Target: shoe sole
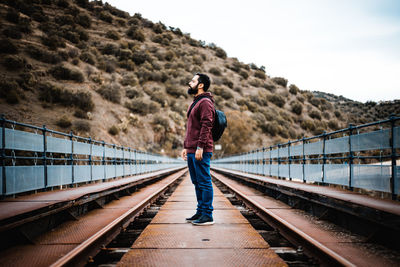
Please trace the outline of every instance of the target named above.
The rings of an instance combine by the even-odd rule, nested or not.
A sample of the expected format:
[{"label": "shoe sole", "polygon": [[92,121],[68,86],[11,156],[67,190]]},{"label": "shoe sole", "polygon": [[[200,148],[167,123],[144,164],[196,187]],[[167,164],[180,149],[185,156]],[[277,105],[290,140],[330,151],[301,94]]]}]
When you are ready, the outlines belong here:
[{"label": "shoe sole", "polygon": [[193,220],[192,224],[195,225],[201,226],[202,225],[213,225],[214,223],[214,221],[210,222],[200,223],[195,223]]}]

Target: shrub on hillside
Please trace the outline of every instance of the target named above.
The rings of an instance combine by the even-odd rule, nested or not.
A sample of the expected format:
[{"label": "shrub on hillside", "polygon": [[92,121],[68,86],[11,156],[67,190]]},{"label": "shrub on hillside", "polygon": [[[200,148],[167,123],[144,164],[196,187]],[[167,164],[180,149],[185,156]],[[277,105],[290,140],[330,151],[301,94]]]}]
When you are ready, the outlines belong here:
[{"label": "shrub on hillside", "polygon": [[266,75],[265,72],[264,72],[260,70],[256,70],[254,74],[254,76],[260,79],[264,80],[266,79]]},{"label": "shrub on hillside", "polygon": [[128,59],[132,58],[133,53],[132,52],[130,49],[120,49],[118,54],[119,56],[119,60],[121,61],[126,60],[130,60]]},{"label": "shrub on hillside", "polygon": [[335,109],[334,114],[337,118],[341,118],[342,116],[341,112],[337,110],[336,111]]},{"label": "shrub on hillside", "polygon": [[3,30],[3,33],[6,37],[14,39],[21,39],[22,37],[22,36],[21,32],[20,32],[18,27],[14,26],[9,26]]},{"label": "shrub on hillside", "polygon": [[107,11],[101,11],[99,15],[99,18],[104,21],[110,23],[114,22],[113,21],[113,18],[111,14]]},{"label": "shrub on hillside", "polygon": [[134,86],[138,84],[138,82],[134,74],[132,73],[128,73],[123,75],[121,80],[120,83],[125,86],[131,85],[129,86]]},{"label": "shrub on hillside", "polygon": [[323,117],[328,120],[330,119],[330,113],[325,111],[322,113],[322,115]]},{"label": "shrub on hillside", "polygon": [[227,86],[232,89],[233,89],[234,84],[233,83],[231,80],[225,77],[224,76],[222,80],[222,84],[223,84]]},{"label": "shrub on hillside", "polygon": [[81,132],[90,132],[91,126],[89,122],[84,120],[77,120],[73,122],[73,127],[76,131]]},{"label": "shrub on hillside", "polygon": [[48,103],[57,103],[61,104],[65,106],[74,106],[79,108],[85,111],[89,111],[93,110],[94,106],[95,106],[92,100],[91,94],[89,92],[77,91],[73,92],[63,88],[58,87],[49,83],[38,84],[39,94],[39,99]]},{"label": "shrub on hillside", "polygon": [[311,132],[315,135],[320,135],[324,133],[324,128],[322,127],[318,127]]},{"label": "shrub on hillside", "polygon": [[315,125],[313,121],[311,120],[303,120],[300,124],[301,128],[305,129],[303,130],[311,131],[315,130]]},{"label": "shrub on hillside", "polygon": [[84,80],[84,76],[80,69],[75,68],[73,69],[63,65],[57,65],[50,69],[49,72],[54,78],[61,80],[72,80],[78,82],[83,82]]},{"label": "shrub on hillside", "polygon": [[18,48],[11,40],[7,39],[1,39],[0,42],[0,54],[17,54],[18,52]]},{"label": "shrub on hillside", "polygon": [[235,58],[232,64],[233,65],[229,65],[227,64],[224,66],[231,70],[238,73],[240,71],[241,67],[240,61],[239,63],[236,58]]},{"label": "shrub on hillside", "polygon": [[147,90],[146,94],[147,92],[150,96],[151,100],[152,100],[160,104],[161,104],[162,107],[164,107],[168,105],[168,98],[167,94],[163,92],[160,88],[156,87],[150,90],[152,91],[148,92]]},{"label": "shrub on hillside", "polygon": [[91,18],[88,14],[84,13],[79,13],[75,18],[75,22],[85,28],[90,28],[91,26]]},{"label": "shrub on hillside", "polygon": [[239,75],[243,77],[245,79],[247,79],[249,76],[248,72],[242,69],[242,70],[239,71]]},{"label": "shrub on hillside", "polygon": [[157,113],[160,109],[160,104],[150,100],[148,100],[141,98],[136,98],[132,100],[125,103],[125,107],[127,108],[134,113],[140,114],[141,115],[145,115],[151,113]]},{"label": "shrub on hillside", "polygon": [[48,36],[49,35],[42,37],[42,43],[50,48],[50,49],[55,50],[60,47],[63,48],[65,48],[66,47],[65,40],[57,35],[52,35]]},{"label": "shrub on hillside", "polygon": [[121,86],[117,83],[110,83],[112,84],[103,85],[96,91],[105,99],[110,101],[114,103],[120,103],[121,101]]},{"label": "shrub on hillside", "polygon": [[279,107],[283,107],[285,103],[285,101],[283,97],[277,94],[270,94],[272,95],[268,95],[268,101],[269,101],[273,103],[277,106]]},{"label": "shrub on hillside", "polygon": [[186,92],[181,88],[175,85],[167,84],[166,87],[166,92],[170,95],[175,97],[179,97],[182,96],[186,97]]},{"label": "shrub on hillside", "polygon": [[60,126],[62,128],[67,128],[71,126],[72,124],[71,119],[66,116],[65,115],[61,117],[56,121],[56,125]]},{"label": "shrub on hillside", "polygon": [[119,51],[119,47],[116,44],[112,43],[107,43],[99,49],[104,55],[118,55]]},{"label": "shrub on hillside", "polygon": [[147,53],[144,51],[135,51],[132,56],[132,59],[136,65],[140,65],[147,61],[148,61],[149,57]]},{"label": "shrub on hillside", "polygon": [[156,125],[161,125],[163,129],[168,130],[170,127],[169,120],[168,118],[163,116],[159,114],[156,114],[153,118],[153,119],[152,123]]},{"label": "shrub on hillside", "polygon": [[165,54],[164,57],[167,61],[171,61],[173,58],[174,60],[175,54],[172,50],[168,50]]},{"label": "shrub on hillside", "polygon": [[328,122],[328,127],[333,130],[337,130],[339,129],[338,122],[335,120],[333,119]]},{"label": "shrub on hillside", "polygon": [[312,110],[309,114],[310,117],[316,119],[320,120],[321,118],[321,114],[320,112],[316,110]]},{"label": "shrub on hillside", "polygon": [[220,96],[225,99],[229,99],[233,98],[233,95],[229,89],[222,87],[218,86],[214,86],[213,90],[212,90],[215,94]]},{"label": "shrub on hillside", "polygon": [[96,64],[96,59],[94,55],[88,51],[83,51],[85,52],[82,52],[79,58],[84,62],[89,64],[94,65]]},{"label": "shrub on hillside", "polygon": [[7,94],[6,99],[6,101],[7,103],[12,105],[20,103],[19,102],[19,95],[23,92],[17,93],[17,91],[11,91]]},{"label": "shrub on hillside", "polygon": [[221,48],[217,47],[215,50],[215,55],[220,58],[225,59],[226,59],[227,55],[225,51]]},{"label": "shrub on hillside", "polygon": [[271,92],[274,92],[276,88],[277,87],[273,84],[268,83],[264,83],[262,87]]},{"label": "shrub on hillside", "polygon": [[68,8],[70,5],[70,3],[66,0],[56,0],[55,4],[56,3],[59,7],[65,8]]},{"label": "shrub on hillside", "polygon": [[79,109],[77,109],[74,113],[73,115],[78,118],[85,119],[89,119],[88,113]]},{"label": "shrub on hillside", "polygon": [[309,99],[309,101],[313,106],[318,107],[319,107],[321,103],[320,98],[312,97],[313,98]]},{"label": "shrub on hillside", "polygon": [[258,79],[251,79],[249,82],[250,85],[254,87],[261,87],[263,85],[261,81]]},{"label": "shrub on hillside", "polygon": [[291,107],[291,111],[296,114],[299,115],[302,113],[303,107],[301,103],[297,102],[292,102]]},{"label": "shrub on hillside", "polygon": [[26,63],[26,61],[25,59],[20,57],[21,56],[13,55],[8,55],[3,59],[2,63],[4,67],[8,70],[13,71],[19,70],[25,67]]},{"label": "shrub on hillside", "polygon": [[73,16],[69,15],[56,15],[54,18],[55,23],[56,23],[61,26],[66,25],[73,25],[75,24],[75,20]]},{"label": "shrub on hillside", "polygon": [[18,83],[12,80],[1,79],[0,82],[0,97],[5,98],[6,102],[10,104],[17,104],[19,101],[19,97],[18,95],[22,93],[20,92],[18,92]]},{"label": "shrub on hillside", "polygon": [[125,95],[129,98],[131,99],[141,97],[143,96],[143,92],[140,90],[134,87],[128,86],[125,89]]},{"label": "shrub on hillside", "polygon": [[119,130],[117,126],[114,125],[110,127],[108,131],[109,134],[113,135],[117,135],[119,134]]},{"label": "shrub on hillside", "polygon": [[141,41],[139,42],[143,42],[145,40],[145,36],[142,30],[141,30],[135,25],[129,28],[126,33],[131,39]]},{"label": "shrub on hillside", "polygon": [[280,85],[286,88],[288,81],[287,79],[280,77],[275,77],[271,79],[273,80],[272,81],[276,84]]},{"label": "shrub on hillside", "polygon": [[155,35],[150,39],[154,42],[157,43],[162,43],[163,39],[163,37],[161,35],[157,34]]},{"label": "shrub on hillside", "polygon": [[15,9],[13,8],[9,8],[6,14],[6,20],[13,23],[17,24],[19,22],[20,16],[19,12]]},{"label": "shrub on hillside", "polygon": [[107,38],[115,40],[119,40],[121,38],[118,32],[117,32],[113,30],[109,30],[108,32],[107,30],[106,36]]},{"label": "shrub on hillside", "polygon": [[289,86],[289,92],[294,95],[296,95],[299,91],[299,89],[296,85],[292,84]]},{"label": "shrub on hillside", "polygon": [[203,60],[202,57],[201,57],[197,55],[196,55],[192,57],[193,63],[199,66],[201,66],[203,64]]},{"label": "shrub on hillside", "polygon": [[299,101],[299,102],[304,103],[305,100],[303,96],[299,95],[295,98]]},{"label": "shrub on hillside", "polygon": [[31,90],[36,86],[37,82],[36,76],[29,72],[24,72],[20,74],[17,80],[17,81],[21,88],[22,88],[25,90]]},{"label": "shrub on hillside", "polygon": [[263,132],[270,135],[271,136],[275,136],[279,133],[280,129],[280,127],[275,121],[273,122],[266,123],[261,125],[261,128]]},{"label": "shrub on hillside", "polygon": [[165,25],[159,22],[159,23],[154,24],[152,28],[155,33],[159,34],[163,33],[164,29],[165,31],[166,29]]},{"label": "shrub on hillside", "polygon": [[221,70],[217,67],[213,67],[209,69],[209,72],[217,76],[221,76]]}]

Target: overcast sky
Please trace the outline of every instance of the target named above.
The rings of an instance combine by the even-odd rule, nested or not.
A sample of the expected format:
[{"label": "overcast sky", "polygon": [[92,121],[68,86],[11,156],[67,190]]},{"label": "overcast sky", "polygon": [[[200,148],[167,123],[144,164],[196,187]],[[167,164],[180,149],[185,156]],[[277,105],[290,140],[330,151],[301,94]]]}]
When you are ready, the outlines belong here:
[{"label": "overcast sky", "polygon": [[167,26],[179,27],[184,33],[190,33],[193,38],[215,43],[226,51],[229,57],[235,57],[245,63],[255,63],[259,66],[264,65],[268,75],[284,77],[303,90],[315,90],[327,92],[364,102],[370,100],[376,101],[400,99],[400,0],[228,0],[210,0],[194,1],[172,0],[165,1],[107,0],[110,4],[131,14],[138,13],[154,22],[162,21]]}]

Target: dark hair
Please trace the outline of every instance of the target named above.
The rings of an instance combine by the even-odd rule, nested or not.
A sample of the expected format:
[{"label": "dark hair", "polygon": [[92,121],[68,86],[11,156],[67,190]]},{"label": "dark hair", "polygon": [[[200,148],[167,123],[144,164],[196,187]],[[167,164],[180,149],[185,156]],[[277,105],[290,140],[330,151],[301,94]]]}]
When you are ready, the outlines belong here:
[{"label": "dark hair", "polygon": [[199,84],[202,83],[203,83],[204,87],[203,86],[204,91],[207,91],[210,85],[210,80],[209,76],[208,76],[205,74],[199,73],[197,73],[195,74],[199,76],[198,80]]}]

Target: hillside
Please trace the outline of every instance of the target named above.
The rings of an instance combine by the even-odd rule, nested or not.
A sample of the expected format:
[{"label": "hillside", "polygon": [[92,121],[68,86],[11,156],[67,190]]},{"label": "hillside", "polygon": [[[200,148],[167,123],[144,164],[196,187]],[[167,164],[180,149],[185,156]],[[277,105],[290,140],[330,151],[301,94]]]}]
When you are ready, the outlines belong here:
[{"label": "hillside", "polygon": [[281,77],[270,77],[264,67],[243,63],[235,58],[228,57],[223,49],[214,44],[208,44],[192,38],[178,28],[165,26],[162,22],[155,23],[137,14],[131,15],[100,1],[89,2],[85,0],[36,0],[24,1],[0,0],[0,52],[1,56],[0,77],[0,111],[9,119],[39,125],[65,132],[72,131],[76,134],[140,149],[177,156],[181,150],[185,131],[186,111],[192,98],[186,94],[187,84],[195,72],[203,72],[209,74],[212,80],[211,91],[215,98],[217,107],[227,114],[229,126],[221,141],[222,149],[218,154],[229,154],[302,137],[346,127],[348,123],[358,124],[386,118],[393,113],[400,114],[400,102],[396,101],[380,103],[368,102],[364,104],[330,94],[301,90]]}]

